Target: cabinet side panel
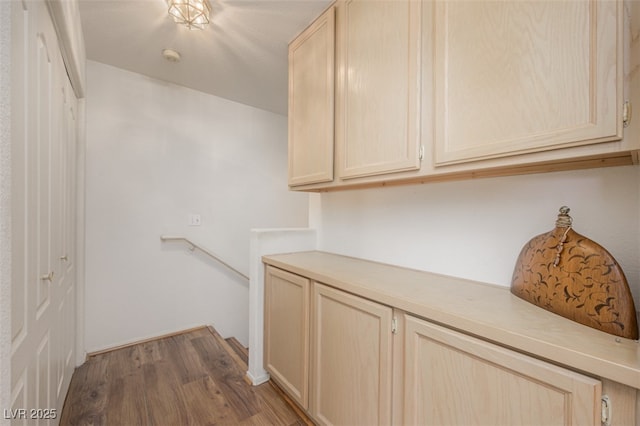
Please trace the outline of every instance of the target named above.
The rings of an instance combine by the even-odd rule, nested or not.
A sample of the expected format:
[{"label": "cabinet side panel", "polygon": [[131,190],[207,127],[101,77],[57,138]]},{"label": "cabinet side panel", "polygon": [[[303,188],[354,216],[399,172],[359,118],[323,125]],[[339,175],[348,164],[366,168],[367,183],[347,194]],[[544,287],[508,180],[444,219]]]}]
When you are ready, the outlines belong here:
[{"label": "cabinet side panel", "polygon": [[638,397],[638,393],[636,389],[604,379],[602,381],[602,394],[607,396],[611,404],[610,419],[610,424],[615,425],[633,425],[638,424],[637,420],[636,401]]},{"label": "cabinet side panel", "polygon": [[309,324],[309,283],[307,279],[272,268],[268,266],[266,275],[265,292],[265,358],[266,368],[272,376],[296,402],[304,408],[308,408],[308,362],[309,353],[308,348]]},{"label": "cabinet side panel", "polygon": [[292,42],[289,49],[289,182],[291,186],[329,181],[333,180],[334,130],[334,82],[335,14],[333,6],[325,12],[317,21]]}]

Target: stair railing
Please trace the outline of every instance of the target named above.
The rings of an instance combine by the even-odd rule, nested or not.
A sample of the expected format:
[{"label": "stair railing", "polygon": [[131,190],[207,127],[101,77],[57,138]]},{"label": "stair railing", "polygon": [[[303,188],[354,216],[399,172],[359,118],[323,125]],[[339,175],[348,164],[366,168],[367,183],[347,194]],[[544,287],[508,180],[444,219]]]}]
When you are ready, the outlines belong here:
[{"label": "stair railing", "polygon": [[161,235],[159,239],[163,242],[180,241],[186,242],[189,246],[190,251],[198,250],[210,257],[248,281],[249,277],[222,260],[215,254],[185,237],[179,236],[171,236]]}]

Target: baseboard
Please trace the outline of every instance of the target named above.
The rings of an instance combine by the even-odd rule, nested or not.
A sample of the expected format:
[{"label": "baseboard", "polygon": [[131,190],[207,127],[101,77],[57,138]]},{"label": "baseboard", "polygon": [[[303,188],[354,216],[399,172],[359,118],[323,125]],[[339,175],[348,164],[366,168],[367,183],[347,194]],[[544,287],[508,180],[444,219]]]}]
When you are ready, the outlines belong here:
[{"label": "baseboard", "polygon": [[269,383],[274,389],[286,402],[298,415],[307,426],[314,426],[313,422],[307,414],[305,410],[301,407],[292,399],[289,396],[274,380],[270,380]]},{"label": "baseboard", "polygon": [[254,386],[257,386],[264,383],[268,382],[270,379],[270,375],[265,370],[262,374],[255,376],[249,371],[247,371],[246,376],[251,384]]},{"label": "baseboard", "polygon": [[143,339],[131,342],[108,348],[103,349],[96,351],[87,353],[85,359],[86,361],[92,357],[103,354],[133,346],[150,342],[183,334],[202,329],[209,328],[203,325],[183,330],[173,332],[153,337]]}]

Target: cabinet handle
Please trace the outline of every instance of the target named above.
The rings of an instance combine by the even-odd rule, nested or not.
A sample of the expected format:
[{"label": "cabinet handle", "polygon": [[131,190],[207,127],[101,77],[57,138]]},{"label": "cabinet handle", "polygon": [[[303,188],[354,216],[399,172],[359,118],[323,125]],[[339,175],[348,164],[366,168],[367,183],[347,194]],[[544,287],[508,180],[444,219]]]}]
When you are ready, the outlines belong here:
[{"label": "cabinet handle", "polygon": [[623,127],[628,127],[630,123],[632,114],[632,106],[631,104],[628,100],[624,102],[623,107]]},{"label": "cabinet handle", "polygon": [[54,273],[52,270],[49,274],[41,276],[41,280],[46,281],[52,282],[53,281]]},{"label": "cabinet handle", "polygon": [[607,394],[601,397],[601,422],[602,426],[611,426],[611,402]]},{"label": "cabinet handle", "polygon": [[68,261],[68,258],[66,254],[65,255],[60,257],[60,260],[65,261],[65,262]]}]

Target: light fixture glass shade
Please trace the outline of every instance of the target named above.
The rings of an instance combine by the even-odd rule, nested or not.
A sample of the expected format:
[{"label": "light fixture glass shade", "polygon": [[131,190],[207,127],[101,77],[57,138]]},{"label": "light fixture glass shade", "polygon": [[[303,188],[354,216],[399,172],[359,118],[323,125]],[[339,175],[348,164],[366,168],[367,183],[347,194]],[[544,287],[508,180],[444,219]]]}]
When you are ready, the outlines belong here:
[{"label": "light fixture glass shade", "polygon": [[167,0],[168,5],[169,7],[168,12],[173,18],[176,23],[185,25],[190,29],[203,29],[209,23],[210,5],[207,0]]}]

